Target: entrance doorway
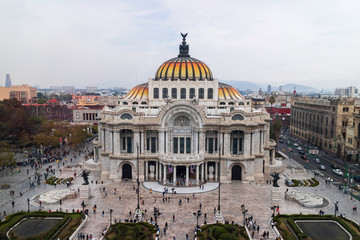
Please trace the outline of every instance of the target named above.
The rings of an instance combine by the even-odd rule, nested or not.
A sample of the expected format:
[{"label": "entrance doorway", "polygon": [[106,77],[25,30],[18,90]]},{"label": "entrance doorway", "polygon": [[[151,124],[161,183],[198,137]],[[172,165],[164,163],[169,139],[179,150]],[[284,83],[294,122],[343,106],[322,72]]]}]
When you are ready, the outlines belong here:
[{"label": "entrance doorway", "polygon": [[122,167],[122,179],[132,179],[132,168],[130,164],[124,164]]},{"label": "entrance doorway", "polygon": [[232,168],[232,180],[242,180],[241,171],[242,173],[242,168],[238,165],[234,165]]}]

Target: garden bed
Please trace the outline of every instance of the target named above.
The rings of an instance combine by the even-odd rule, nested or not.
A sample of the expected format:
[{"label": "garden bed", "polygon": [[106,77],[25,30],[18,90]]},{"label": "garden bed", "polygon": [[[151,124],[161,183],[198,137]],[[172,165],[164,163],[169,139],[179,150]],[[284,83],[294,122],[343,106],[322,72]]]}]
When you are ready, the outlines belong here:
[{"label": "garden bed", "polygon": [[205,225],[201,227],[201,231],[198,231],[198,239],[201,240],[248,240],[249,238],[246,231],[244,227],[240,227],[240,226],[236,224],[234,224],[236,225],[216,223],[218,224],[213,224]]},{"label": "garden bed", "polygon": [[142,240],[155,239],[156,231],[155,226],[147,223],[141,222],[137,223],[118,223],[111,225],[105,236],[105,239],[112,240],[119,240],[123,239],[130,240]]}]

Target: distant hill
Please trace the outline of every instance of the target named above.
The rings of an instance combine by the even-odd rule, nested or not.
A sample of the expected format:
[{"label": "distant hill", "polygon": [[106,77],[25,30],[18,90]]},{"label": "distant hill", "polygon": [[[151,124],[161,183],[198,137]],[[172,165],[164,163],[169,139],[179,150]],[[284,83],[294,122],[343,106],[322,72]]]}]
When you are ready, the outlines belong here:
[{"label": "distant hill", "polygon": [[293,92],[292,91],[294,90],[294,86],[296,91],[297,92],[301,93],[299,92],[314,93],[319,93],[322,91],[320,90],[312,87],[304,86],[306,85],[294,84],[285,84],[284,86],[284,90],[287,91]]},{"label": "distant hill", "polygon": [[[232,86],[237,89],[244,91],[248,89],[252,90],[253,91],[257,91],[261,88],[258,84],[246,81],[232,81],[234,80],[229,81],[219,80],[220,82],[231,85]],[[263,88],[262,90],[264,90]]]}]

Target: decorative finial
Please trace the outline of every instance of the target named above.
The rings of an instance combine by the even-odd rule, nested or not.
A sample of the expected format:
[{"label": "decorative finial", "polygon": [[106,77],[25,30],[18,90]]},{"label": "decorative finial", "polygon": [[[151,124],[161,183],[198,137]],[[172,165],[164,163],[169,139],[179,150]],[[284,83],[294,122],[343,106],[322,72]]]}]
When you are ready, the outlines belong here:
[{"label": "decorative finial", "polygon": [[182,34],[184,33],[180,33],[183,38],[182,44],[179,47],[179,53],[178,57],[190,57],[189,52],[189,46],[186,42],[186,38],[188,34],[189,33]]}]

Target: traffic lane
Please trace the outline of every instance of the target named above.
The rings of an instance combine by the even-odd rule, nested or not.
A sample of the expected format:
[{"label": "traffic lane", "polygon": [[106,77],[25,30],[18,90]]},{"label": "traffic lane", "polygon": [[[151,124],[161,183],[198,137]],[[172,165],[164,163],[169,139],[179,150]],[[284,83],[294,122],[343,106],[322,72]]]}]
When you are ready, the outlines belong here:
[{"label": "traffic lane", "polygon": [[[345,164],[342,159],[332,157],[331,155],[326,155],[318,154],[320,155],[316,155],[310,156],[310,160],[317,159],[318,157],[321,163],[319,163],[323,165],[326,167],[331,169],[332,172],[331,164],[333,164],[337,165],[339,169],[343,172],[345,172],[346,169]],[[289,147],[289,146],[283,143],[279,143],[280,148],[284,148],[288,149]],[[299,151],[294,149],[296,148],[294,147],[292,147],[293,151],[292,153],[299,154]],[[339,176],[335,174],[333,174],[336,176]],[[304,149],[303,146],[302,148]],[[287,154],[288,156],[288,153]]]},{"label": "traffic lane", "polygon": [[[296,161],[306,168],[306,166],[308,166],[308,170],[318,170],[328,177],[329,177],[335,180],[333,181],[338,181],[343,182],[344,180],[344,178],[339,176],[332,172],[332,169],[329,167],[331,166],[326,166],[323,164],[325,167],[326,168],[325,171],[318,168],[319,167],[317,166],[322,164],[318,164],[313,161],[309,160],[308,164],[303,158],[302,160],[299,154],[297,153],[292,152],[290,155],[290,158]],[[279,150],[288,156],[288,151],[282,151],[285,149],[281,149]]]}]

